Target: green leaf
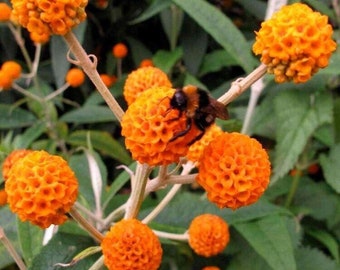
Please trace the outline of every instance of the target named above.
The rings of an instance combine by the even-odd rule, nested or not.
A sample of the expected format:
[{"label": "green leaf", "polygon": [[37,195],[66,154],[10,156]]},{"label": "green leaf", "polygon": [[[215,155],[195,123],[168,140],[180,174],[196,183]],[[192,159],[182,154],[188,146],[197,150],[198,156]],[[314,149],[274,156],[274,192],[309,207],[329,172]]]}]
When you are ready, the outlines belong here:
[{"label": "green leaf", "polygon": [[323,124],[330,123],[332,118],[332,101],[331,96],[326,93],[319,93],[312,95],[309,93],[301,91],[292,90],[282,92],[274,99],[275,113],[277,117],[277,123],[280,123],[277,128],[277,143],[275,156],[273,164],[273,170],[272,183],[275,183],[278,179],[286,174],[294,166],[303,150],[308,140],[316,129]]},{"label": "green leaf", "polygon": [[176,46],[180,31],[181,33],[184,14],[182,10],[178,8],[167,8],[169,9],[164,9],[160,14],[161,23],[163,27],[163,29],[168,39],[170,46],[171,50],[175,48]]},{"label": "green leaf", "polygon": [[237,65],[237,63],[234,58],[230,56],[227,51],[223,50],[216,50],[212,52],[207,54],[206,53],[203,59],[202,64],[199,71],[199,75],[202,76],[208,73],[212,72],[216,72],[220,70],[224,67],[232,66],[233,65]]},{"label": "green leaf", "polygon": [[93,148],[125,164],[131,164],[131,158],[129,154],[124,147],[107,132],[102,131],[88,130],[79,130],[72,133],[66,140],[69,144],[77,146],[87,146],[87,139],[89,135],[89,137]]},{"label": "green leaf", "polygon": [[155,0],[157,1],[153,1],[152,3],[140,16],[133,20],[128,23],[130,24],[136,24],[144,21],[154,16],[170,6],[171,2],[170,0]]},{"label": "green leaf", "polygon": [[319,241],[326,247],[337,263],[339,263],[339,245],[337,240],[329,233],[323,230],[312,229],[308,229],[307,231],[306,229],[306,233],[310,235]]},{"label": "green leaf", "polygon": [[293,246],[285,223],[282,217],[278,215],[271,215],[252,222],[234,224],[235,229],[246,239],[258,254],[260,254],[271,267],[276,270],[285,270],[289,269],[292,270],[296,269]]},{"label": "green leaf", "polygon": [[166,73],[169,74],[172,68],[182,56],[183,55],[183,51],[182,48],[177,47],[174,51],[169,51],[161,50],[157,51],[153,58],[153,62],[155,66],[156,66],[162,70]]},{"label": "green leaf", "polygon": [[259,0],[251,0],[253,1],[245,0],[239,0],[235,1],[237,2],[243,6],[245,10],[247,10],[249,13],[254,15],[258,19],[262,20],[266,17],[265,16],[267,5],[268,4],[264,2]]},{"label": "green leaf", "polygon": [[41,122],[38,121],[29,128],[28,128],[21,134],[15,137],[14,144],[15,144],[15,148],[22,149],[27,148],[38,138],[46,131],[46,127],[45,123]]},{"label": "green leaf", "polygon": [[206,1],[200,0],[173,0],[174,3],[180,7],[190,16],[227,51],[244,70],[249,73],[253,70],[254,64],[254,59],[250,50],[249,45],[243,35],[230,19],[226,16],[218,9]]},{"label": "green leaf", "polygon": [[298,270],[306,270],[304,269],[313,270],[334,270],[339,269],[335,262],[332,260],[319,250],[314,248],[314,249],[306,247],[300,247],[300,248],[296,250],[295,255]]},{"label": "green leaf", "polygon": [[340,165],[340,144],[337,144],[330,148],[329,156],[323,155],[320,156],[320,162],[326,182],[338,193],[340,193],[339,169]]},{"label": "green leaf", "polygon": [[0,129],[11,129],[25,127],[29,126],[36,122],[37,119],[35,117],[31,112],[25,110],[18,107],[14,107],[11,105],[4,104],[0,104]]},{"label": "green leaf", "polygon": [[[35,257],[29,270],[52,270],[56,269],[55,264],[60,263],[69,263],[78,253],[87,248],[94,245],[93,240],[87,237],[65,233],[58,232],[47,245],[43,247],[40,253]],[[89,269],[92,264],[98,259],[98,255],[94,255],[84,259],[80,261],[76,264],[67,268],[71,270],[78,270]]]},{"label": "green leaf", "polygon": [[340,143],[340,98],[336,98],[334,101],[334,108],[333,115],[334,123],[333,121],[334,138],[334,142],[336,143]]},{"label": "green leaf", "polygon": [[44,230],[28,222],[21,222],[20,220],[16,220],[19,222],[17,222],[18,234],[21,248],[22,254],[26,264],[30,266],[34,258],[40,251],[42,247],[42,245]]},{"label": "green leaf", "polygon": [[111,122],[116,121],[116,119],[112,111],[106,106],[103,106],[89,105],[71,111],[67,113],[66,113],[60,117],[60,120],[68,123],[83,124],[92,123],[107,122]]},{"label": "green leaf", "polygon": [[185,73],[184,82],[183,80],[183,85],[187,85],[191,84],[196,86],[207,91],[208,90],[206,85],[205,85],[201,82],[195,77],[188,73]]}]

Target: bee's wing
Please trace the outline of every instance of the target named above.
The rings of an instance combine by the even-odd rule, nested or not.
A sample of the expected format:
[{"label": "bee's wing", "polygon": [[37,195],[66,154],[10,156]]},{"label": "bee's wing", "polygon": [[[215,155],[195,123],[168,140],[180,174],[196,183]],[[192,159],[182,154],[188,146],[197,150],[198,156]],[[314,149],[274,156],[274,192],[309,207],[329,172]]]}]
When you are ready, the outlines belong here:
[{"label": "bee's wing", "polygon": [[203,108],[202,107],[202,112],[204,112],[212,115],[215,117],[225,120],[229,119],[229,115],[227,110],[224,104],[220,102],[213,98],[209,97],[209,105]]}]

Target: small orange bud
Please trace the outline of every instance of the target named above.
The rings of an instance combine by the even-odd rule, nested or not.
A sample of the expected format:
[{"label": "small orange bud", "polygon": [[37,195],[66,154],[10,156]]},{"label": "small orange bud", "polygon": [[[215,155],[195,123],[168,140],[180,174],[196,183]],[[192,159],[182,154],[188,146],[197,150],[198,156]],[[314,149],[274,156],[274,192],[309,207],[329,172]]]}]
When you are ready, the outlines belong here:
[{"label": "small orange bud", "polygon": [[6,205],[7,203],[7,194],[5,190],[4,189],[0,189],[0,207]]},{"label": "small orange bud", "polygon": [[1,70],[7,74],[10,77],[14,80],[20,77],[22,69],[20,65],[17,62],[13,61],[8,61],[4,62],[1,68]]},{"label": "small orange bud", "polygon": [[13,83],[13,79],[9,76],[2,70],[0,70],[0,90],[6,90],[10,89]]},{"label": "small orange bud", "polygon": [[112,86],[115,81],[116,81],[116,77],[115,76],[111,76],[107,74],[100,74],[100,76],[105,85],[108,87]]},{"label": "small orange bud", "polygon": [[117,44],[113,46],[112,51],[114,57],[117,58],[122,58],[126,57],[127,53],[128,53],[128,49],[126,45],[123,43],[117,43]]},{"label": "small orange bud", "polygon": [[220,217],[216,215],[208,214],[203,214],[193,219],[189,227],[188,231],[189,239],[189,243],[190,247],[194,250],[196,254],[206,257],[210,257],[218,254],[222,252],[225,248],[229,242],[230,238],[228,224]]},{"label": "small orange bud", "polygon": [[75,88],[80,86],[84,83],[85,79],[85,75],[83,71],[81,69],[77,68],[72,68],[67,72],[66,77],[66,82],[70,84],[70,86],[74,87]]},{"label": "small orange bud", "polygon": [[264,192],[269,184],[271,170],[269,158],[267,153],[260,143],[256,140],[246,135],[238,133],[225,133],[213,139],[205,149],[199,162],[199,172],[196,180],[206,191],[209,200],[221,208],[226,207],[234,209],[255,203]]},{"label": "small orange bud", "polygon": [[138,220],[134,219],[128,219],[126,220],[122,220],[113,225],[110,230],[105,236],[101,244],[105,264],[109,270],[134,270],[138,269],[155,270],[159,268],[162,257],[162,249],[158,238],[149,227]]},{"label": "small orange bud", "polygon": [[311,164],[308,168],[308,173],[312,175],[315,174],[317,174],[319,172],[320,168],[320,166],[316,163]]},{"label": "small orange bud", "polygon": [[153,61],[150,59],[143,59],[140,64],[139,67],[147,67],[154,66]]},{"label": "small orange bud", "polygon": [[0,22],[4,22],[10,20],[11,16],[11,7],[5,3],[0,3]]},{"label": "small orange bud", "polygon": [[203,270],[220,270],[220,268],[216,266],[207,266],[203,268],[201,269]]}]

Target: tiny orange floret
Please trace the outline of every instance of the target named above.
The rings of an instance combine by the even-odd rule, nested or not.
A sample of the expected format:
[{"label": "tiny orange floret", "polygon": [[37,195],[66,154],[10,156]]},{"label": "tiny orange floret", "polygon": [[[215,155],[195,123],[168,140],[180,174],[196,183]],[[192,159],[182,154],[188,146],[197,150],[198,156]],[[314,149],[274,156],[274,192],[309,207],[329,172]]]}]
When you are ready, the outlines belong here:
[{"label": "tiny orange floret", "polygon": [[132,104],[139,95],[146,90],[152,87],[161,86],[168,87],[172,87],[172,84],[169,79],[167,75],[160,69],[156,67],[141,67],[130,73],[127,78],[125,82],[123,91],[124,97],[128,105]]},{"label": "tiny orange floret", "polygon": [[203,270],[220,270],[220,268],[216,266],[207,266],[203,268],[201,269]]},{"label": "tiny orange floret", "polygon": [[112,51],[114,57],[117,58],[121,59],[122,58],[126,57],[128,53],[128,49],[126,45],[123,43],[117,43],[117,44],[113,46]]},{"label": "tiny orange floret", "polygon": [[4,22],[10,20],[11,16],[11,12],[12,12],[11,8],[8,4],[4,3],[0,3],[0,22]]},{"label": "tiny orange floret", "polygon": [[125,145],[131,152],[133,158],[141,163],[146,163],[150,165],[167,165],[179,161],[180,157],[186,156],[189,148],[188,144],[198,136],[201,132],[194,124],[188,133],[172,141],[170,141],[175,135],[187,128],[187,120],[186,116],[176,109],[171,108],[170,101],[176,90],[169,87],[153,87],[143,92],[128,108],[124,115],[121,123],[122,127],[122,134],[125,138]]},{"label": "tiny orange floret", "polygon": [[321,68],[326,67],[332,54],[336,49],[336,43],[332,38],[333,30],[330,24],[328,24],[328,17],[312,10],[311,8],[304,4],[300,3],[284,6],[278,11],[268,20],[262,23],[260,29],[256,34],[256,40],[253,46],[253,52],[257,55],[261,55],[261,62],[268,66],[268,73],[274,74],[276,82],[281,83],[291,81],[298,83],[303,83],[307,81]]},{"label": "tiny orange floret", "polygon": [[78,68],[72,68],[67,72],[65,80],[69,85],[70,83],[70,86],[75,88],[80,86],[84,83],[85,79],[85,75],[82,69]]},{"label": "tiny orange floret", "polygon": [[5,183],[5,190],[7,194],[8,202],[10,208],[12,212],[16,213],[21,221],[28,221],[42,228],[47,228],[52,224],[59,225],[64,223],[67,219],[66,214],[75,202],[78,194],[78,182],[74,173],[64,159],[58,156],[50,154],[44,151],[32,151],[20,159],[15,162],[10,170],[9,176]]},{"label": "tiny orange floret", "polygon": [[154,66],[153,61],[150,59],[143,59],[140,63],[139,67],[147,67]]},{"label": "tiny orange floret", "polygon": [[14,164],[16,162],[21,159],[33,150],[25,149],[15,149],[17,150],[13,150],[5,159],[2,165],[2,171],[3,179],[6,181],[8,179],[10,172],[10,170]]},{"label": "tiny orange floret", "polygon": [[189,239],[188,241],[190,246],[194,251],[197,254],[204,257],[210,257],[218,254],[222,252],[226,247],[229,242],[230,238],[229,229],[228,224],[220,217],[216,215],[210,214],[203,214],[194,218],[191,223],[188,230]]},{"label": "tiny orange floret", "polygon": [[105,236],[101,244],[102,250],[104,257],[104,263],[108,268],[110,270],[134,270],[139,269],[156,270],[160,267],[163,251],[159,239],[149,227],[138,220],[134,219],[128,219],[126,220],[122,220],[113,225],[110,230]]},{"label": "tiny orange floret", "polygon": [[205,190],[209,200],[221,208],[230,208],[234,210],[241,207],[255,203],[262,195],[268,186],[270,178],[271,168],[269,158],[267,152],[258,141],[246,135],[234,132],[235,133],[224,133],[212,140],[204,150],[203,154],[199,162],[199,171],[196,180]]}]

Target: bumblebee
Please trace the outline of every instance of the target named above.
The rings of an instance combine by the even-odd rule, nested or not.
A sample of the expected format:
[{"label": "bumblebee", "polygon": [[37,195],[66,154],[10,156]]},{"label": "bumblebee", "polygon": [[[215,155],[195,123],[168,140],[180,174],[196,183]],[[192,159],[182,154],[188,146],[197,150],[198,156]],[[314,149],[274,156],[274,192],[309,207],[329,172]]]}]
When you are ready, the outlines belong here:
[{"label": "bumblebee", "polygon": [[170,100],[170,105],[171,109],[176,109],[180,112],[179,119],[184,113],[187,118],[187,125],[185,129],[175,134],[170,140],[170,142],[175,140],[180,137],[186,135],[190,130],[193,123],[202,132],[188,144],[190,145],[201,138],[204,134],[206,129],[213,124],[216,118],[224,119],[225,120],[229,118],[229,116],[224,104],[211,97],[207,92],[192,85],[189,85],[182,88],[178,88]]}]

